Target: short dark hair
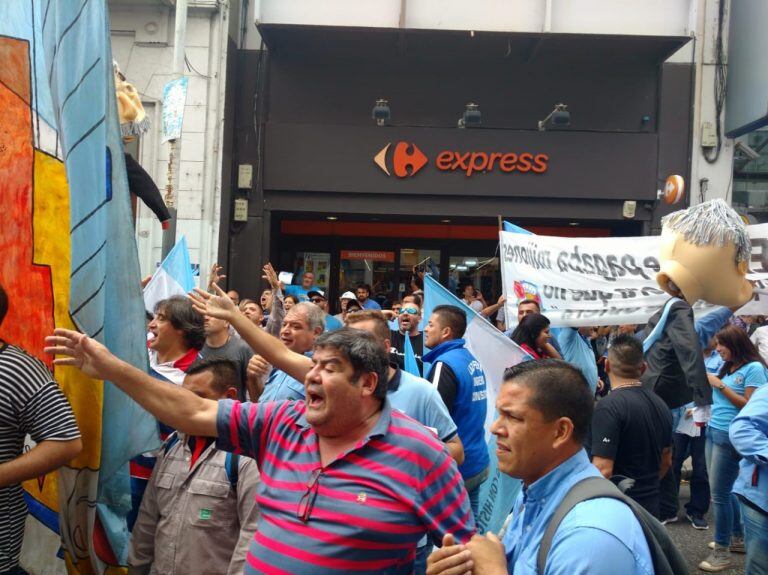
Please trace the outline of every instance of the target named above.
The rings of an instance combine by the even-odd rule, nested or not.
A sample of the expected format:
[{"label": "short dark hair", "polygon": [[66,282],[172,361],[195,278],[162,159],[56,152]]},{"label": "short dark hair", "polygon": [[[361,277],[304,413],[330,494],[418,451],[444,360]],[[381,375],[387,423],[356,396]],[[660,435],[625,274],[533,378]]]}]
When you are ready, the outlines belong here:
[{"label": "short dark hair", "polygon": [[0,285],[0,325],[1,325],[7,313],[8,309],[8,298],[6,293],[2,285]]},{"label": "short dark hair", "polygon": [[525,298],[518,301],[517,305],[518,309],[521,305],[530,304],[534,304],[540,312],[541,308],[540,303],[536,299],[530,298]]},{"label": "short dark hair", "polygon": [[541,412],[547,421],[552,421],[561,417],[565,417],[571,420],[574,426],[573,437],[575,442],[582,443],[590,427],[594,403],[593,395],[585,378],[580,370],[567,362],[555,359],[545,359],[524,362],[506,369],[504,375],[504,383],[512,382],[529,388],[532,392],[529,405]]},{"label": "short dark hair", "polygon": [[525,316],[516,327],[510,337],[513,341],[519,345],[524,344],[535,349],[535,342],[542,331],[550,325],[550,320],[545,316],[538,313],[532,313]]},{"label": "short dark hair", "polygon": [[467,324],[466,313],[459,307],[451,305],[438,305],[433,309],[432,313],[437,314],[441,323],[446,327],[450,327],[453,339],[457,339],[462,338],[466,330]]},{"label": "short dark hair", "polygon": [[223,358],[210,358],[212,359],[199,360],[195,361],[186,372],[186,376],[209,372],[213,375],[212,382],[214,388],[217,393],[223,394],[230,388],[235,388],[239,392],[242,384],[240,374],[238,369],[236,363],[231,360]]},{"label": "short dark hair", "polygon": [[204,320],[203,316],[195,310],[190,300],[185,296],[177,295],[160,301],[154,306],[155,314],[159,313],[163,313],[175,329],[183,330],[185,343],[188,348],[201,349],[205,343]]},{"label": "short dark hair", "polygon": [[642,373],[642,368],[644,360],[643,347],[640,341],[632,335],[628,334],[619,334],[612,340],[608,353],[608,358],[610,362],[611,371],[616,373],[616,376],[630,378],[639,378]]},{"label": "short dark hair", "polygon": [[388,355],[373,335],[365,331],[348,327],[344,327],[339,329],[321,334],[315,341],[315,349],[331,348],[339,351],[353,366],[355,381],[364,373],[376,373],[378,377],[377,385],[374,395],[377,399],[384,400],[388,389],[389,360]]},{"label": "short dark hair", "polygon": [[368,292],[369,296],[372,292],[371,286],[369,284],[363,283],[358,283],[356,287],[356,289],[364,289]]}]

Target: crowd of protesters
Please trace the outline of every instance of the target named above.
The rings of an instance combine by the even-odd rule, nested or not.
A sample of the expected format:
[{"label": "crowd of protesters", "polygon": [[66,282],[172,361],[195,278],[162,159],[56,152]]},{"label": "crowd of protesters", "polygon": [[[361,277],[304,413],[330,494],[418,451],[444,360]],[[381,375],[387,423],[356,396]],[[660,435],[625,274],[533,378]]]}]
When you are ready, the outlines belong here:
[{"label": "crowd of protesters", "polygon": [[[133,507],[127,521],[132,533],[128,559],[129,573],[422,573],[449,575],[463,573],[660,573],[658,550],[648,538],[642,512],[660,525],[679,521],[678,491],[686,461],[690,458],[690,498],[683,515],[693,529],[706,529],[710,502],[714,516],[713,540],[698,568],[713,573],[733,566],[732,553],[746,553],[747,573],[768,573],[768,326],[761,317],[737,317],[722,307],[696,322],[696,334],[669,334],[649,352],[642,346],[652,326],[553,328],[534,297],[518,301],[516,321],[505,321],[503,296],[490,306],[470,282],[462,283],[456,295],[464,304],[437,306],[424,318],[423,279],[415,274],[411,292],[400,301],[375,302],[368,284],[353,285],[332,303],[307,271],[296,285],[282,285],[270,263],[262,268],[268,288],[250,298],[219,288],[221,267],[212,267],[208,289],[160,301],[148,321],[149,371],[130,367],[99,343],[77,332],[58,330],[46,342],[57,363],[77,366],[89,376],[112,381],[158,419],[164,447],[131,461]],[[0,342],[0,499],[11,514],[0,519],[0,574],[16,573],[23,528],[20,482],[55,469],[78,453],[81,441],[71,411],[45,366],[9,343]],[[498,392],[494,433],[499,471],[522,481],[523,487],[501,534],[477,532],[478,495],[491,470],[484,428],[488,409],[484,368],[465,345],[469,308],[487,319],[527,353],[529,360],[507,369]],[[609,478],[629,500],[600,496],[579,503],[550,526],[566,497],[584,479]],[[711,418],[693,421],[697,398],[711,394]],[[685,338],[696,337],[703,355],[681,351]],[[667,384],[670,379],[684,380],[689,391],[678,397]],[[38,445],[25,454],[20,446],[27,432]],[[0,287],[0,323],[10,301]]]}]

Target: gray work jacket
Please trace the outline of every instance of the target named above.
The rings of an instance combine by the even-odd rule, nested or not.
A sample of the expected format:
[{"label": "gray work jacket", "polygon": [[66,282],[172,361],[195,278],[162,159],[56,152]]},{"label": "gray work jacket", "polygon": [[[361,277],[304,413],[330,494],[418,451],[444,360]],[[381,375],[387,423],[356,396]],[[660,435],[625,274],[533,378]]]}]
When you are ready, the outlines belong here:
[{"label": "gray work jacket", "polygon": [[232,485],[225,468],[226,452],[216,449],[215,443],[208,446],[190,470],[191,452],[187,443],[187,435],[179,433],[179,439],[165,454],[158,458],[145,492],[133,531],[128,559],[129,575],[144,575],[151,571],[159,575],[186,575],[190,573],[231,575],[243,573],[246,553],[257,528],[258,510],[255,500],[256,489],[260,479],[256,461],[247,457],[240,457],[238,464],[239,472],[236,487]]}]

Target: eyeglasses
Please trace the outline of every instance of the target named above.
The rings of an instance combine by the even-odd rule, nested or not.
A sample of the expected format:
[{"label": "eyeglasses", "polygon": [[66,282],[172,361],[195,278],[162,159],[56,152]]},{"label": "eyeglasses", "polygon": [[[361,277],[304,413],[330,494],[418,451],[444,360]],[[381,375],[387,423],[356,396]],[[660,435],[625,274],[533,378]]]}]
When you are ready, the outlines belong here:
[{"label": "eyeglasses", "polygon": [[407,308],[402,308],[399,313],[400,315],[407,314],[414,315],[418,315],[419,311],[418,309],[409,307],[405,307]]},{"label": "eyeglasses", "polygon": [[311,476],[306,485],[307,490],[301,498],[297,508],[297,518],[304,523],[307,523],[313,510],[319,487],[319,479],[323,472],[322,468],[318,468],[313,471]]}]

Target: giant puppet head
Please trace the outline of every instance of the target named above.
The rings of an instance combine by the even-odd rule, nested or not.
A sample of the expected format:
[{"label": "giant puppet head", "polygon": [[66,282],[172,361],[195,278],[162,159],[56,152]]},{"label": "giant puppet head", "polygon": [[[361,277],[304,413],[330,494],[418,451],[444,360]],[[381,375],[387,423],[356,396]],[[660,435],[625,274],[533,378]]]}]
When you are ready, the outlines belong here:
[{"label": "giant puppet head", "polygon": [[669,214],[662,219],[660,259],[660,270],[656,277],[659,286],[672,295],[681,296],[691,305],[700,299],[712,304],[733,307],[743,305],[752,297],[752,286],[745,278],[751,253],[751,245],[745,225],[738,214],[720,198]]},{"label": "giant puppet head", "polygon": [[141,135],[149,129],[149,121],[144,110],[139,94],[133,85],[129,83],[119,69],[117,62],[113,62],[113,66],[115,81],[115,87],[118,109],[118,113],[123,140],[126,143]]}]

